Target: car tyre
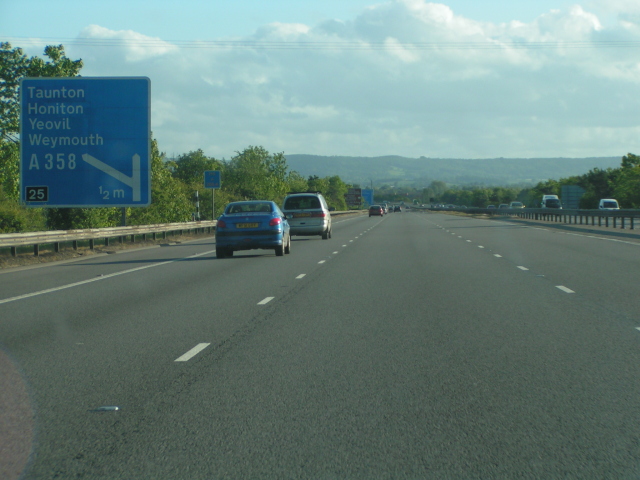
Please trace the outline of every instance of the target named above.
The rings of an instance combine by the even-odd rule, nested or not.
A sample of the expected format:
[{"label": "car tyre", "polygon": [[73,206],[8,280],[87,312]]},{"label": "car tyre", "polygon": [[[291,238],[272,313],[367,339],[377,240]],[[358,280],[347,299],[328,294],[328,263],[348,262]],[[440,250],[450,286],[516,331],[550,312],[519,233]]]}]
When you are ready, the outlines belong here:
[{"label": "car tyre", "polygon": [[278,256],[283,256],[285,252],[284,241],[283,244],[276,247],[275,250],[275,255]]},{"label": "car tyre", "polygon": [[224,248],[216,248],[216,257],[219,258],[225,258],[227,255],[227,250]]},{"label": "car tyre", "polygon": [[284,250],[285,255],[286,254],[290,254],[291,252],[291,238],[289,235],[287,245]]},{"label": "car tyre", "polygon": [[322,239],[325,240],[331,237],[330,236],[329,228],[322,233]]}]

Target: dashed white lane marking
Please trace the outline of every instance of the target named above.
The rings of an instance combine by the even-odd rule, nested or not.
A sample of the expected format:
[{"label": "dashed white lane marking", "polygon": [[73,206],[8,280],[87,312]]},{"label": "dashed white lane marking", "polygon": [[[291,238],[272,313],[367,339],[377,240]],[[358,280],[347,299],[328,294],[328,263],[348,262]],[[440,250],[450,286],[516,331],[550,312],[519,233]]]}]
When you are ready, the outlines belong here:
[{"label": "dashed white lane marking", "polygon": [[471,243],[471,240],[466,240],[466,242]]},{"label": "dashed white lane marking", "polygon": [[326,260],[322,260],[318,262],[318,264],[322,264],[326,262]]},{"label": "dashed white lane marking", "polygon": [[560,285],[555,287],[567,293],[575,293],[574,291],[564,286]]},{"label": "dashed white lane marking", "polygon": [[640,331],[640,327],[636,327],[636,329]]},{"label": "dashed white lane marking", "polygon": [[339,252],[338,251],[334,251],[333,254],[338,254]]},{"label": "dashed white lane marking", "polygon": [[528,271],[529,269],[523,266],[518,266],[517,268],[524,271]]},{"label": "dashed white lane marking", "polygon": [[162,262],[143,266],[109,274],[78,282],[40,291],[0,300],[0,304],[7,303],[32,297],[62,290],[95,282],[122,275],[165,265],[186,259],[193,258],[213,253],[216,251],[214,250],[164,262]]},{"label": "dashed white lane marking", "polygon": [[193,357],[206,348],[211,344],[209,343],[200,343],[190,350],[181,356],[176,359],[175,362],[185,362],[192,358]]},{"label": "dashed white lane marking", "polygon": [[498,254],[494,254],[494,256],[498,258],[502,258],[502,256]]},{"label": "dashed white lane marking", "polygon": [[305,277],[307,275],[305,274],[301,274],[297,276],[296,279],[301,279]]},{"label": "dashed white lane marking", "polygon": [[483,249],[484,249],[484,246],[478,246],[478,248]]},{"label": "dashed white lane marking", "polygon": [[268,303],[276,297],[267,297],[265,298],[259,302],[258,301],[258,305],[264,305]]},{"label": "dashed white lane marking", "polygon": [[342,245],[342,247],[346,247],[348,245]]}]

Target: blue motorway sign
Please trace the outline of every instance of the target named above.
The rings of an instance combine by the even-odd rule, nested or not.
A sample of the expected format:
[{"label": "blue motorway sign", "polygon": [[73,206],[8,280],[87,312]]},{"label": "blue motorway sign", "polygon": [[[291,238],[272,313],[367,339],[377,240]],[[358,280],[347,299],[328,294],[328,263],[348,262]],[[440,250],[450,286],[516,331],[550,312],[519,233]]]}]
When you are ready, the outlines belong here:
[{"label": "blue motorway sign", "polygon": [[361,194],[363,200],[369,205],[373,205],[374,203],[374,190],[372,189],[362,189]]},{"label": "blue motorway sign", "polygon": [[221,171],[204,171],[204,184],[205,188],[213,189],[217,189],[221,188]]},{"label": "blue motorway sign", "polygon": [[71,78],[26,78],[21,81],[21,169],[21,201],[29,207],[113,207],[148,206],[151,201],[150,163],[150,80],[145,77],[75,77]]}]

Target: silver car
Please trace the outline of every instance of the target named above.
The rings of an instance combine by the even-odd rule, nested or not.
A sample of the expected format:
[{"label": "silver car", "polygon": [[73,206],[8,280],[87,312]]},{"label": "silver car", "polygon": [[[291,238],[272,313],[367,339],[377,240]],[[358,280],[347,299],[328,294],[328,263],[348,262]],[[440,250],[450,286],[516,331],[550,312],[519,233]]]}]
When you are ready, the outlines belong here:
[{"label": "silver car", "polygon": [[331,222],[331,217],[328,205],[321,193],[317,192],[298,192],[294,193],[289,193],[284,200],[282,210],[288,220],[290,227],[290,234],[298,236],[308,236],[319,235],[324,239],[331,238],[332,227]]}]

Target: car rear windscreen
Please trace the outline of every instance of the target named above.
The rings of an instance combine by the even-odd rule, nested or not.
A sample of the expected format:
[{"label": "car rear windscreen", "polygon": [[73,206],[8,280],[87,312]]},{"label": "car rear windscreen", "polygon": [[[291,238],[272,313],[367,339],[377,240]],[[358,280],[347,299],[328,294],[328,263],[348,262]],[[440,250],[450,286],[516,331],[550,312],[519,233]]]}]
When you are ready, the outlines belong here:
[{"label": "car rear windscreen", "polygon": [[308,197],[292,197],[287,199],[284,206],[285,210],[314,209],[320,209],[321,207],[320,201],[317,197],[313,196]]}]

